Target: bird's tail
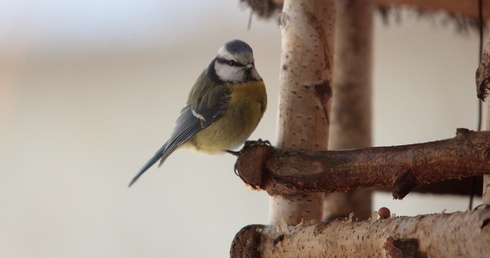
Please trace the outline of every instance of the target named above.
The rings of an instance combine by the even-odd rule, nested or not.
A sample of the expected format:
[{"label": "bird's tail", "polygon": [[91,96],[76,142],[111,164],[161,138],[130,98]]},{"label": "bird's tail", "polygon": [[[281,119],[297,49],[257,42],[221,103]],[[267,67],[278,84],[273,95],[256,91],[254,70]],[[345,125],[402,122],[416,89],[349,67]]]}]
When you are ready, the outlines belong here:
[{"label": "bird's tail", "polygon": [[164,159],[165,158],[168,157],[169,153],[167,151],[167,143],[163,145],[155,154],[140,170],[136,175],[130,182],[128,186],[129,187],[130,187],[138,180],[141,175],[145,172],[154,164],[161,158],[163,163]]}]

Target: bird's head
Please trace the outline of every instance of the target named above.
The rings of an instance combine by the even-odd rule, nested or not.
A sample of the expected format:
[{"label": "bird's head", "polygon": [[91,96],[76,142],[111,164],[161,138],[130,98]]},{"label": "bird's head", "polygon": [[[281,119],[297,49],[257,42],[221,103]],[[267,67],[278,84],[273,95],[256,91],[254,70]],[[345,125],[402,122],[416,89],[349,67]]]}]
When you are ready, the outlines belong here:
[{"label": "bird's head", "polygon": [[218,79],[224,82],[240,83],[250,81],[261,81],[262,79],[256,70],[254,63],[253,51],[248,44],[240,40],[231,40],[219,49],[216,57],[211,64],[214,67],[213,71]]}]

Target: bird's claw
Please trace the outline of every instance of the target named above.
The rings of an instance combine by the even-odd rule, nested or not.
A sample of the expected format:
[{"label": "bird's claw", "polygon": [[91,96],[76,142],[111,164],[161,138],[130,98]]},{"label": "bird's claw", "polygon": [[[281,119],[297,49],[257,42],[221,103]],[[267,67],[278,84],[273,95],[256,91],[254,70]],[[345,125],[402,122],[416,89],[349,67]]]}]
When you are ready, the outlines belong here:
[{"label": "bird's claw", "polygon": [[244,148],[253,146],[258,145],[262,145],[271,146],[271,143],[267,140],[262,140],[260,137],[258,140],[254,141],[250,140],[245,142],[244,144]]},{"label": "bird's claw", "polygon": [[226,152],[235,156],[239,156],[239,155],[241,151],[238,151],[226,150]]},{"label": "bird's claw", "polygon": [[[245,149],[253,146],[262,145],[271,146],[271,143],[267,140],[263,140],[259,138],[258,140],[254,141],[250,140],[245,142],[243,148],[239,151],[226,150],[226,152],[238,157],[240,156],[241,152]],[[238,162],[236,162],[234,166],[234,172],[237,176],[241,177],[240,176],[238,172]]]}]

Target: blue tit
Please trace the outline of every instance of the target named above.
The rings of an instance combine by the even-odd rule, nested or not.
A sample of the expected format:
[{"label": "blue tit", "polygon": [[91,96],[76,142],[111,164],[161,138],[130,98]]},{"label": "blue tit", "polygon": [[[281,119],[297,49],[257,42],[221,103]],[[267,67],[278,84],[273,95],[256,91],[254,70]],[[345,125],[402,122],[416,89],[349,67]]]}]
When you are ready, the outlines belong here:
[{"label": "blue tit", "polygon": [[159,160],[161,165],[177,148],[190,148],[210,154],[217,153],[234,149],[245,142],[254,130],[262,117],[267,105],[267,97],[264,83],[255,67],[252,49],[248,44],[240,40],[233,40],[228,42],[218,50],[217,55],[197,79],[188,96],[187,102],[176,122],[174,129],[169,139],[141,169],[131,181],[129,186],[135,183],[143,173]]}]

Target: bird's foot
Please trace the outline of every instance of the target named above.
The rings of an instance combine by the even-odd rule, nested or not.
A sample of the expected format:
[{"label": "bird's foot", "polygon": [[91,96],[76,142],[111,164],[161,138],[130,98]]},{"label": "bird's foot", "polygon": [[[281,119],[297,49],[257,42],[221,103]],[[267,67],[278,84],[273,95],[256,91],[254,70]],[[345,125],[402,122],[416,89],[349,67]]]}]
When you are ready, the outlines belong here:
[{"label": "bird's foot", "polygon": [[[270,142],[267,140],[265,140],[265,141],[259,138],[258,140],[254,141],[250,140],[245,142],[243,147],[240,151],[225,150],[226,152],[235,156],[239,157],[242,152],[243,151],[248,148],[251,147],[259,145],[262,145],[271,146]],[[238,172],[238,162],[236,162],[234,167],[234,171],[237,176],[240,176]]]},{"label": "bird's foot", "polygon": [[226,152],[235,156],[239,156],[240,152],[241,151],[238,151],[226,150]]},{"label": "bird's foot", "polygon": [[271,143],[267,140],[263,140],[259,138],[258,140],[254,141],[250,140],[245,142],[244,144],[244,148],[245,148],[257,145],[264,145],[271,146]]},{"label": "bird's foot", "polygon": [[265,141],[259,138],[258,140],[254,141],[253,140],[245,141],[244,145],[242,149],[238,151],[226,150],[224,151],[235,156],[239,156],[242,151],[247,148],[250,147],[258,145],[264,145],[271,146],[270,142],[267,140],[265,140]]}]

